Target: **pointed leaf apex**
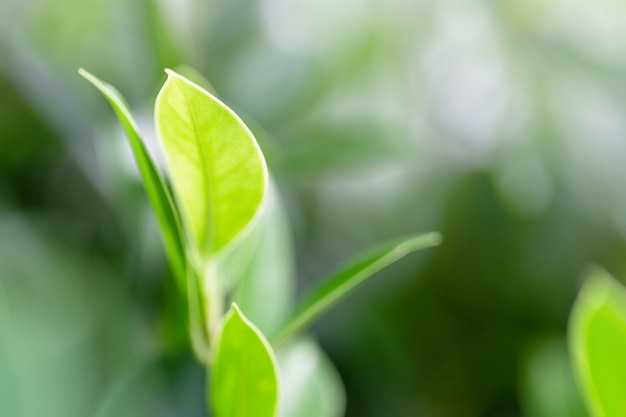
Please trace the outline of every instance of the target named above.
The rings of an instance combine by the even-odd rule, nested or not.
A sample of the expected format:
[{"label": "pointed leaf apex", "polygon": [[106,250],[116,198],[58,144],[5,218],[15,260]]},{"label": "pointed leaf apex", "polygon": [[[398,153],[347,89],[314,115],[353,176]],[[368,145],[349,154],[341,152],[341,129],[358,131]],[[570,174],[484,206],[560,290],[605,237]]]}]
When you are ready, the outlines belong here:
[{"label": "pointed leaf apex", "polygon": [[81,67],[81,68],[78,69],[78,74],[80,75],[99,89],[102,90],[107,88],[107,87],[104,82],[99,79],[93,75],[93,74]]},{"label": "pointed leaf apex", "polygon": [[192,87],[198,89],[209,96],[214,100],[218,102],[225,107],[231,112],[238,118],[240,118],[229,108],[212,92],[205,88],[201,85],[181,74],[170,68],[166,68],[164,71],[168,77],[166,83],[171,79],[175,79],[182,82],[187,84]]},{"label": "pointed leaf apex", "polygon": [[241,310],[235,302],[232,302],[231,305],[231,311],[235,314],[241,317],[245,317],[243,314]]},{"label": "pointed leaf apex", "polygon": [[604,269],[598,266],[593,266],[588,269],[586,276],[588,277],[580,292],[579,296],[587,305],[599,306],[606,300],[613,291],[622,292],[621,288],[610,274]]},{"label": "pointed leaf apex", "polygon": [[431,236],[431,241],[433,244],[434,245],[439,245],[443,242],[443,238],[442,234],[438,232],[434,232]]},{"label": "pointed leaf apex", "polygon": [[396,253],[407,254],[420,249],[424,249],[440,245],[443,240],[441,233],[437,232],[433,232],[423,235],[416,236],[403,241],[399,243],[395,249]]}]

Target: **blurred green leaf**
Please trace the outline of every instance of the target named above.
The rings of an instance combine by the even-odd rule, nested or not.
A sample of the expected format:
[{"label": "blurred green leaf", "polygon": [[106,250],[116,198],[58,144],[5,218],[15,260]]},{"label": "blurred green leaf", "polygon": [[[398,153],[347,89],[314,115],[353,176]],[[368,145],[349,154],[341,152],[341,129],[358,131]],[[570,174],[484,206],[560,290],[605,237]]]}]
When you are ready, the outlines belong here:
[{"label": "blurred green leaf", "polygon": [[234,241],[251,222],[261,205],[267,186],[267,172],[262,154],[252,134],[236,114],[217,99],[195,84],[171,70],[167,70],[168,78],[158,95],[155,109],[156,125],[168,160],[173,186],[189,236],[197,244],[200,251],[204,256],[215,254]]},{"label": "blurred green leaf", "polygon": [[330,361],[321,350],[313,341],[306,339],[300,339],[291,344],[286,345],[278,353],[278,359],[281,372],[282,391],[279,417],[340,417],[344,415],[345,409],[345,392],[339,375]]},{"label": "blurred green leaf", "polygon": [[270,190],[254,234],[256,245],[250,256],[246,258],[241,256],[238,263],[245,268],[241,277],[232,295],[232,300],[240,306],[264,334],[272,334],[276,332],[281,324],[285,322],[292,307],[291,301],[293,296],[295,275],[291,237],[286,214],[281,204],[276,188],[270,184]]},{"label": "blurred green leaf", "polygon": [[122,125],[126,133],[142,177],[145,189],[157,217],[163,235],[168,256],[175,276],[183,294],[187,293],[185,252],[182,239],[183,235],[178,210],[160,173],[156,167],[139,133],[138,128],[128,108],[122,95],[112,86],[100,80],[85,70],[80,68],[79,73],[101,91],[111,105]]},{"label": "blurred green leaf", "polygon": [[157,389],[167,392],[164,384],[163,377],[158,371],[155,361],[146,361],[145,363],[137,361],[137,363],[131,363],[126,369],[122,369],[113,379],[108,390],[107,389],[93,415],[95,417],[134,417],[154,415],[162,404],[154,398],[154,394]]},{"label": "blurred green leaf", "polygon": [[[10,359],[4,351],[2,344],[0,342],[0,404],[2,404],[2,412],[15,417],[21,417],[23,414],[21,410],[20,397],[20,393],[18,387],[18,382]],[[5,334],[0,328],[0,334]]]},{"label": "blurred green leaf", "polygon": [[[4,238],[0,240],[0,279],[6,293],[5,309],[8,319],[6,326],[0,326],[0,415],[10,417],[30,416],[73,417],[94,416],[98,408],[113,388],[114,378],[126,368],[145,361],[139,357],[148,352],[138,344],[137,334],[142,334],[144,343],[156,346],[158,342],[145,325],[138,325],[130,294],[119,270],[111,269],[109,264],[87,246],[69,242],[66,237],[51,230],[49,221],[40,217],[22,217],[0,211],[0,229]],[[134,395],[133,405],[125,409],[135,411],[134,417],[155,416],[161,410],[169,407],[166,388],[162,383],[161,374],[157,367],[151,367],[151,377],[142,380],[139,387],[128,388]]]},{"label": "blurred green leaf", "polygon": [[584,404],[577,387],[565,340],[560,338],[542,341],[533,346],[527,353],[527,357],[523,364],[521,386],[521,397],[525,417],[583,417],[587,416]]},{"label": "blurred green leaf", "polygon": [[590,411],[594,417],[620,417],[626,414],[626,289],[604,270],[598,268],[591,271],[586,282],[581,291],[571,314],[569,329],[570,347],[573,362]]},{"label": "blurred green leaf", "polygon": [[325,280],[316,288],[311,291],[296,311],[291,320],[287,323],[273,340],[273,344],[277,345],[300,332],[326,311],[335,305],[351,291],[377,272],[412,252],[438,245],[441,241],[441,235],[436,232],[410,237],[384,244],[367,254],[350,263],[330,278]]},{"label": "blurred green leaf", "polygon": [[262,334],[243,314],[235,303],[224,319],[221,331],[216,338],[210,393],[210,399],[215,417],[274,417],[277,410],[279,390],[276,359],[270,345]]},{"label": "blurred green leaf", "polygon": [[289,145],[284,147],[282,158],[278,162],[276,167],[272,167],[290,178],[316,177],[360,170],[370,170],[374,167],[392,161],[396,161],[407,155],[407,148],[397,141],[396,137],[404,137],[404,133],[378,125],[370,119],[356,121],[333,123],[327,120],[310,125],[297,126],[288,131],[285,139]]},{"label": "blurred green leaf", "polygon": [[[250,264],[257,255],[260,247],[264,226],[266,209],[263,207],[259,215],[259,219],[245,236],[235,244],[218,259],[218,279],[220,287],[226,293],[233,291],[250,270]],[[241,306],[238,300],[233,300]],[[246,307],[242,307],[247,311]]]}]

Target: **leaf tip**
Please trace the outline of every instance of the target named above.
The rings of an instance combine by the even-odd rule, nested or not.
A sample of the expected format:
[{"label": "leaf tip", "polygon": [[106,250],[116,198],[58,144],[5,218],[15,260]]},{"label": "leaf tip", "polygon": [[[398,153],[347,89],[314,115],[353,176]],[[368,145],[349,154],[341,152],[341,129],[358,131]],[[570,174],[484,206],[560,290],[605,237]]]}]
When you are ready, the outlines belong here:
[{"label": "leaf tip", "polygon": [[238,316],[242,318],[243,314],[241,310],[238,305],[234,302],[232,302],[231,305],[231,311]]},{"label": "leaf tip", "polygon": [[173,83],[180,82],[185,83],[204,92],[204,90],[188,79],[174,70],[169,68],[165,68],[164,71],[167,76],[167,78],[157,98],[157,102],[159,101],[159,97],[164,90],[166,89],[166,85]]},{"label": "leaf tip", "polygon": [[78,70],[78,74],[84,78],[89,81],[93,84],[95,84],[97,81],[96,77],[88,71],[81,67]]},{"label": "leaf tip", "polygon": [[184,77],[179,74],[175,71],[169,68],[165,68],[164,71],[167,76],[166,80],[160,92],[159,91],[159,96],[162,91],[166,89],[166,85],[173,83],[171,82],[180,81],[184,81],[185,79]]},{"label": "leaf tip", "polygon": [[583,287],[580,292],[579,298],[585,303],[591,305],[595,305],[602,304],[603,300],[617,287],[615,280],[606,270],[599,266],[594,265],[589,267],[585,275],[586,278]]},{"label": "leaf tip", "polygon": [[443,235],[439,232],[432,232],[429,236],[429,240],[431,245],[433,246],[437,246],[441,244],[443,241]]},{"label": "leaf tip", "polygon": [[195,86],[195,84],[193,83],[185,77],[174,70],[170,68],[165,68],[164,71],[168,77],[168,79],[172,79],[173,78],[177,79],[181,81],[184,81]]},{"label": "leaf tip", "polygon": [[402,241],[397,247],[396,250],[404,255],[408,254],[408,253],[437,246],[442,243],[443,239],[441,233],[437,232],[430,232],[432,233],[423,234],[411,237]]},{"label": "leaf tip", "polygon": [[80,75],[98,89],[107,96],[111,95],[111,90],[114,90],[114,88],[101,80],[97,77],[88,71],[81,67],[78,71],[79,75]]}]

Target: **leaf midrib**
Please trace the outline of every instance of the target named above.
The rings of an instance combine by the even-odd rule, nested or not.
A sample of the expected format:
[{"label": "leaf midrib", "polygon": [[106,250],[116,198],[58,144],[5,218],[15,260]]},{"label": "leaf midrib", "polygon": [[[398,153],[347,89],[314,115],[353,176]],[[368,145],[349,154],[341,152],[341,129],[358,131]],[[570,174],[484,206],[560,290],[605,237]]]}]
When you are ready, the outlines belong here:
[{"label": "leaf midrib", "polygon": [[[239,389],[235,390],[241,393],[243,391],[244,395],[240,395],[241,400],[236,402],[236,408],[235,417],[245,417],[247,393],[247,388],[245,385],[244,381],[248,379],[248,355],[244,353],[242,356],[242,364],[241,377],[237,379],[237,384]],[[244,328],[244,336],[242,339],[249,343],[248,338],[246,331],[247,329]]]},{"label": "leaf midrib", "polygon": [[[200,160],[202,167],[203,187],[205,195],[205,199],[204,203],[207,214],[204,226],[203,235],[204,238],[203,247],[204,254],[209,251],[209,242],[212,242],[214,227],[214,212],[212,204],[214,201],[210,188],[210,184],[212,179],[211,174],[205,153],[206,151],[199,134],[200,130],[198,127],[196,112],[194,108],[191,104],[187,93],[185,89],[180,88],[185,105],[189,111],[194,137],[194,144],[200,155]],[[178,80],[184,83],[186,81]]]}]

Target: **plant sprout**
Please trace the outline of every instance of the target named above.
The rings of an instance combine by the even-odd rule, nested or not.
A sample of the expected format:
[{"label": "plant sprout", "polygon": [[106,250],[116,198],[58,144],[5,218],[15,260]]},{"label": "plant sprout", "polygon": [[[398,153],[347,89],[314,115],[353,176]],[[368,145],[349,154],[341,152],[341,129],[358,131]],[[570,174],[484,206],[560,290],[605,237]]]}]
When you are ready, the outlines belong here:
[{"label": "plant sprout", "polygon": [[[280,229],[281,214],[272,213],[268,170],[262,152],[251,131],[235,113],[218,99],[193,82],[171,70],[166,70],[167,80],[158,94],[155,107],[155,123],[167,163],[166,174],[160,173],[148,151],[124,99],[115,88],[81,69],[80,73],[104,94],[121,122],[129,141],[148,197],[157,219],[173,276],[186,306],[190,341],[195,355],[206,368],[209,380],[207,398],[214,417],[288,417],[307,416],[330,417],[342,414],[343,403],[336,400],[333,407],[323,407],[320,398],[333,396],[333,392],[323,392],[324,387],[340,387],[335,374],[312,343],[301,337],[302,332],[316,319],[333,306],[356,287],[383,268],[410,253],[439,244],[442,239],[438,233],[411,236],[384,244],[352,262],[311,291],[296,308],[267,319],[256,313],[259,323],[254,323],[237,300],[261,310],[276,303],[263,287],[274,278],[273,274],[265,274],[258,261],[262,252],[272,248],[271,243],[262,240],[265,233],[270,235]],[[304,385],[280,383],[292,373],[287,367],[295,361],[286,359],[280,364],[275,353],[289,359],[300,353],[315,363]],[[230,276],[234,265],[246,269],[251,281]],[[318,407],[292,407],[299,402],[317,402]],[[229,308],[225,308],[229,299],[233,301]]]}]

